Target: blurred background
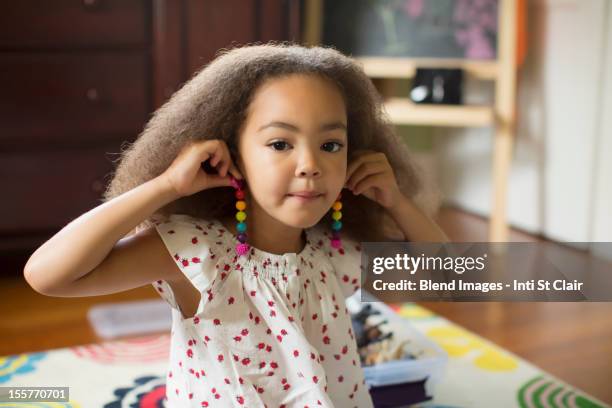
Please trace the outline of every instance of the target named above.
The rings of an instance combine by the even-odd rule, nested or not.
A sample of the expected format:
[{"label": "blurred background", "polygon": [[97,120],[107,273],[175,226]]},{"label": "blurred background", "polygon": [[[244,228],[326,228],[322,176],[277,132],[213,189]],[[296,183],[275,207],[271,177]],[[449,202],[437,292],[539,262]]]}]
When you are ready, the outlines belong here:
[{"label": "blurred background", "polygon": [[[28,255],[70,221],[99,204],[121,146],[136,139],[153,112],[222,48],[271,40],[330,45],[356,58],[386,100],[386,112],[422,169],[428,188],[419,199],[453,241],[546,241],[553,245],[570,245],[588,257],[592,250],[591,242],[612,241],[612,6],[608,0],[465,1],[461,0],[345,1],[299,0],[25,0],[4,4],[0,20],[0,181],[3,187],[0,224],[0,332],[0,356],[99,341],[84,317],[89,307],[101,302],[155,298],[157,294],[150,286],[112,296],[79,299],[48,298],[31,291],[21,276]],[[609,380],[612,376],[612,305],[605,303],[421,303],[425,307],[481,335],[606,402],[612,402]]]}]

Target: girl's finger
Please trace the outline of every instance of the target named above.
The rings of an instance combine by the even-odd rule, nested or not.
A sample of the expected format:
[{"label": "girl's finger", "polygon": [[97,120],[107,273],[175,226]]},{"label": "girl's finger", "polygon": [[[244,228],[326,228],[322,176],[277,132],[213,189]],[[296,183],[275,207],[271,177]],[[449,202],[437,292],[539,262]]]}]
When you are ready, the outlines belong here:
[{"label": "girl's finger", "polygon": [[229,157],[224,157],[224,158],[222,161],[222,165],[219,170],[219,175],[223,177],[225,177],[229,168],[230,164],[230,160]]},{"label": "girl's finger", "polygon": [[360,194],[364,191],[365,191],[374,186],[376,186],[382,176],[383,172],[379,173],[376,173],[371,175],[367,177],[357,184],[353,190],[353,193],[356,195]]},{"label": "girl's finger", "polygon": [[243,177],[240,172],[234,164],[232,161],[230,168],[230,172],[235,178],[239,179],[243,179]]},{"label": "girl's finger", "polygon": [[369,175],[379,173],[384,172],[385,168],[384,164],[379,162],[365,162],[360,167],[355,170],[350,178],[346,183],[348,187],[352,189],[363,179]]},{"label": "girl's finger", "polygon": [[374,154],[362,154],[362,155],[353,160],[349,165],[347,169],[347,175],[344,181],[348,181],[351,176],[356,169],[361,165],[368,162],[374,161],[378,160]]},{"label": "girl's finger", "polygon": [[351,176],[354,171],[361,163],[361,162],[356,160],[351,162],[350,162],[347,168],[347,170],[345,180],[345,184],[347,183]]},{"label": "girl's finger", "polygon": [[219,144],[215,143],[206,143],[201,146],[200,155],[203,161],[209,160],[209,164],[213,167],[215,167],[221,158],[222,153],[222,149],[220,149]]},{"label": "girl's finger", "polygon": [[217,174],[224,177],[228,169],[228,165],[231,160],[229,156],[229,152],[224,142],[217,142],[215,148],[215,156],[211,160],[210,164],[217,169]]}]

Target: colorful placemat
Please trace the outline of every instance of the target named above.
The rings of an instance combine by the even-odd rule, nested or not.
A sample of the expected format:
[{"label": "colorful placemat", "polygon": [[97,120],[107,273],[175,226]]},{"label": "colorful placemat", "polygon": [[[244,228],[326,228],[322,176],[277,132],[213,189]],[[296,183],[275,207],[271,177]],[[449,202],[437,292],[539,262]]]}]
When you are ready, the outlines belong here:
[{"label": "colorful placemat", "polygon": [[[165,383],[170,338],[168,334],[152,336],[31,353],[0,357],[0,387],[70,386],[70,403],[0,403],[0,406],[47,407],[164,407]],[[439,344],[450,355],[444,377],[433,387],[434,399],[418,406],[443,408],[460,407],[579,407],[584,408],[607,407],[610,406],[567,384],[502,348],[414,303],[391,305],[400,316],[405,318],[417,329]]]},{"label": "colorful placemat", "polygon": [[585,408],[610,407],[607,404],[575,388],[510,352],[419,305],[412,303],[389,305],[401,316],[409,320],[412,326],[440,345],[449,355],[448,363],[444,377],[434,388],[434,399],[422,407],[577,407]]}]

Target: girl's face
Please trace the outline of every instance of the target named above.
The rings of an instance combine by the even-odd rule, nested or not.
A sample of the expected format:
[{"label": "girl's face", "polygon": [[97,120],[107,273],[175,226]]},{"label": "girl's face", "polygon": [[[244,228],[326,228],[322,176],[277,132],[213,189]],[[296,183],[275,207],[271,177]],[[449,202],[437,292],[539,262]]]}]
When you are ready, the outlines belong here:
[{"label": "girl's face", "polygon": [[[307,228],[316,224],[330,208],[344,185],[347,167],[347,121],[345,105],[341,93],[331,82],[314,75],[293,74],[288,76],[268,80],[258,88],[247,110],[247,116],[239,138],[238,149],[239,153],[238,166],[246,180],[249,199],[247,212],[260,221],[264,219],[268,222],[276,220],[288,226],[299,228]],[[316,198],[305,199],[294,195],[305,192],[319,194]]]}]

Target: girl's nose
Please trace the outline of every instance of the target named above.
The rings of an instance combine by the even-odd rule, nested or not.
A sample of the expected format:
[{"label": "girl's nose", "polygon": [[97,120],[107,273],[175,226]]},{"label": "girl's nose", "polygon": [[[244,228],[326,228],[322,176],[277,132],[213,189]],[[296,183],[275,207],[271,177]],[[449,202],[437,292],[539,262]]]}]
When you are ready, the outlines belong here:
[{"label": "girl's nose", "polygon": [[305,153],[301,158],[296,170],[297,176],[302,177],[315,177],[319,176],[321,172],[318,164],[316,159],[312,153]]},{"label": "girl's nose", "polygon": [[299,176],[304,177],[314,177],[319,175],[320,173],[321,172],[317,169],[301,169],[299,172]]}]

